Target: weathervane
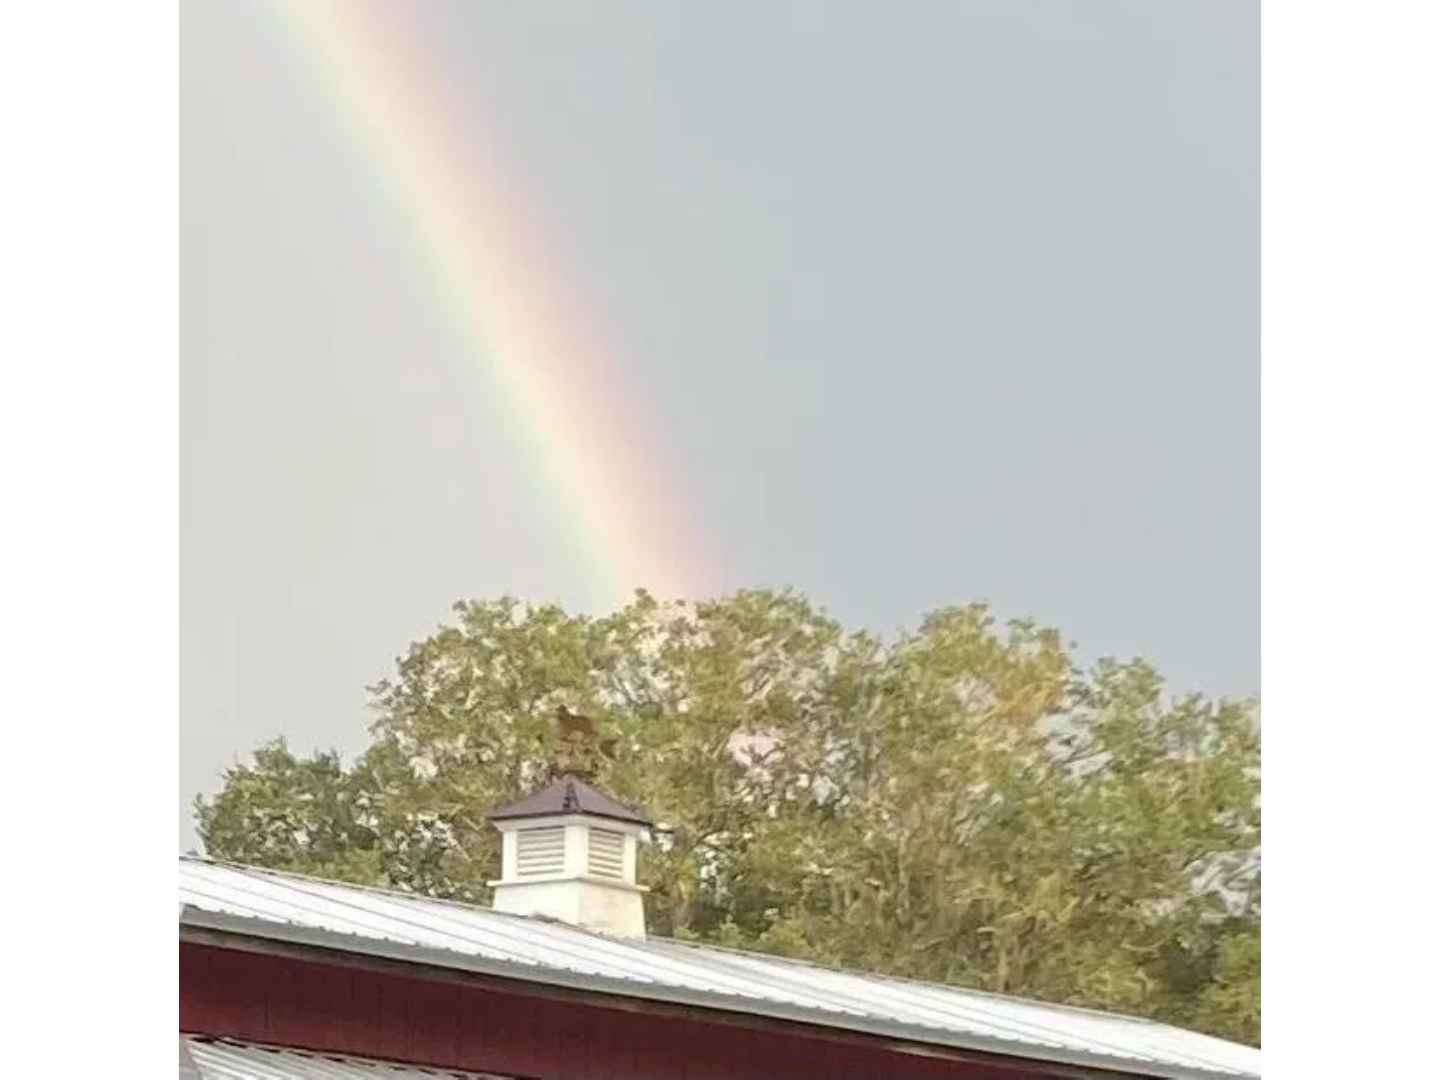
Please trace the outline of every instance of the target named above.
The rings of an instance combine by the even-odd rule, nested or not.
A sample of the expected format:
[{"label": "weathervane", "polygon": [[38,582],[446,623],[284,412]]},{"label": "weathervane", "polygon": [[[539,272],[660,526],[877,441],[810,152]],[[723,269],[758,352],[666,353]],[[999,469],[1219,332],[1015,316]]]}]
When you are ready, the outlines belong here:
[{"label": "weathervane", "polygon": [[567,775],[586,781],[595,779],[601,762],[613,761],[617,742],[616,738],[601,738],[593,721],[562,704],[557,710],[557,745],[552,766],[555,777]]}]

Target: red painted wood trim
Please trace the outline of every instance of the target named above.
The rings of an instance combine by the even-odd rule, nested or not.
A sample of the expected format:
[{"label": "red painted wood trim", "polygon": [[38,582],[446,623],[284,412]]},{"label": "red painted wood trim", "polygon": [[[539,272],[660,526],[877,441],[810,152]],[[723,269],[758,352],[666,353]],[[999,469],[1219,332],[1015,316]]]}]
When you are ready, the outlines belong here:
[{"label": "red painted wood trim", "polygon": [[792,1077],[802,1080],[877,1078],[1020,1080],[1039,1071],[904,1053],[879,1041],[830,1038],[811,1029],[778,1030],[718,1023],[670,1009],[610,1008],[587,1002],[534,997],[454,977],[443,980],[191,942],[180,942],[180,1031],[440,1067],[502,1073],[529,1078],[580,1080],[719,1080],[723,1078]]}]

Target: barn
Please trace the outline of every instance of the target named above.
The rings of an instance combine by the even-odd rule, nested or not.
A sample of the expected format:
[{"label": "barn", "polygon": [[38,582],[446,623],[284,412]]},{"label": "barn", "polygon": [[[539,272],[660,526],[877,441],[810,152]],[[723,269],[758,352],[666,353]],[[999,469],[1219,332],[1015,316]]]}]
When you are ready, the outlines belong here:
[{"label": "barn", "polygon": [[1149,1021],[853,972],[705,945],[647,937],[636,860],[649,823],[572,775],[491,816],[502,837],[502,872],[491,909],[189,857],[180,859],[180,1050],[182,1079],[499,1077],[514,1078],[935,1078],[1146,1077],[1170,1080],[1258,1080],[1260,1051]]}]

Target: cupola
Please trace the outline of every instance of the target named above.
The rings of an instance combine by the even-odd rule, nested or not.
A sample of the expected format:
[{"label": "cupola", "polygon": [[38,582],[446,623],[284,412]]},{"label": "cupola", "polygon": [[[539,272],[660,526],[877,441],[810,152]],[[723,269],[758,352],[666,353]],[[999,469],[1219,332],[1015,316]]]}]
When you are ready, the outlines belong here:
[{"label": "cupola", "polygon": [[557,779],[534,793],[489,814],[502,837],[502,870],[500,879],[493,882],[495,911],[517,915],[548,918],[601,933],[642,940],[645,936],[644,887],[637,884],[637,847],[653,826],[644,816],[601,793],[572,772],[562,772]]}]

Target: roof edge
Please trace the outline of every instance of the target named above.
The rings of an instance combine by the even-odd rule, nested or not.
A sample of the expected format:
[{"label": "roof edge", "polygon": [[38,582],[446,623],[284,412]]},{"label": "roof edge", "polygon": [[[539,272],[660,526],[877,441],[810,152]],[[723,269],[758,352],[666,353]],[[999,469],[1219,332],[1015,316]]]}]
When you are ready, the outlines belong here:
[{"label": "roof edge", "polygon": [[349,955],[494,977],[534,985],[633,1000],[670,1004],[705,1011],[762,1017],[832,1031],[867,1035],[926,1047],[981,1054],[1017,1062],[1080,1068],[1115,1076],[1150,1078],[1154,1080],[1260,1080],[1260,1073],[1213,1070],[1154,1062],[1141,1062],[1078,1050],[1024,1045],[980,1035],[960,1035],[931,1027],[873,1019],[848,1013],[837,1014],[765,999],[691,990],[683,988],[566,971],[378,938],[370,938],[262,918],[210,911],[186,903],[180,912],[180,928],[344,953]]},{"label": "roof edge", "polygon": [[640,817],[585,809],[572,809],[548,811],[543,813],[497,811],[486,816],[490,822],[506,822],[533,819],[586,817],[632,825],[642,828],[652,828],[654,823]]}]

